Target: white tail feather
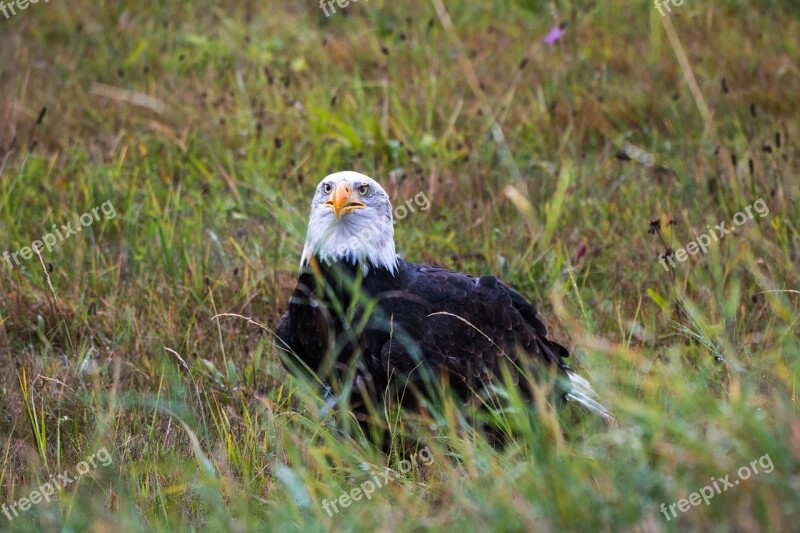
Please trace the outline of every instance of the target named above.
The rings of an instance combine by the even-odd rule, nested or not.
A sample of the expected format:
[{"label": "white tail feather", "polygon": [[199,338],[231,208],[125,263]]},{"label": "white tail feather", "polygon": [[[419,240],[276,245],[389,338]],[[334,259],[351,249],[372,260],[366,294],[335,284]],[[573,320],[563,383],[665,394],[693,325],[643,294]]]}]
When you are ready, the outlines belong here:
[{"label": "white tail feather", "polygon": [[588,381],[579,375],[567,369],[567,374],[570,380],[573,389],[567,395],[568,399],[579,403],[590,410],[599,414],[608,422],[614,422],[616,421],[610,413],[597,399],[597,395]]}]

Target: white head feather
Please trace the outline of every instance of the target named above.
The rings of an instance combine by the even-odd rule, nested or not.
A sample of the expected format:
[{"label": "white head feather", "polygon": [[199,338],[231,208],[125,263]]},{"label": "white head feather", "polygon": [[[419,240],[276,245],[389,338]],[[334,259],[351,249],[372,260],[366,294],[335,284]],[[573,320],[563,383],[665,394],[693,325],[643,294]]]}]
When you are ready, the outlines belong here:
[{"label": "white head feather", "polygon": [[[322,262],[345,261],[362,265],[366,276],[370,267],[382,267],[394,273],[397,267],[397,257],[395,249],[392,209],[388,195],[376,181],[365,175],[350,171],[345,171],[332,174],[323,179],[317,187],[312,203],[307,235],[301,261],[301,267],[306,266],[313,255]],[[334,193],[339,184],[348,186],[353,195],[363,207],[351,210],[337,217],[331,205]]]}]

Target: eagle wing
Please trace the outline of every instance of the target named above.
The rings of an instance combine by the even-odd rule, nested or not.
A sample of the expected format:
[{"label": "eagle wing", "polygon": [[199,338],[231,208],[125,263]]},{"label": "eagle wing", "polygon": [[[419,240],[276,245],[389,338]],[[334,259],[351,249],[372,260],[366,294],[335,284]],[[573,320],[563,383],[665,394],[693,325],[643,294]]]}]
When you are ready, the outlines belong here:
[{"label": "eagle wing", "polygon": [[[403,261],[398,272],[398,291],[383,301],[382,306],[392,325],[393,336],[381,347],[380,362],[383,371],[392,370],[407,375],[426,367],[432,371],[446,371],[450,382],[464,392],[486,386],[500,378],[501,367],[505,362],[518,371],[512,375],[518,379],[522,369],[552,367],[568,370],[563,360],[569,354],[566,349],[546,338],[546,328],[533,305],[515,291],[493,276],[475,277],[450,271],[444,268],[413,264]],[[526,361],[519,361],[523,353]]]},{"label": "eagle wing", "polygon": [[303,273],[299,278],[295,289],[289,301],[289,309],[280,319],[275,329],[276,343],[277,347],[289,361],[295,360],[295,364],[302,366],[307,366],[310,371],[317,372],[329,348],[329,329],[330,315],[323,311],[325,305],[320,303],[314,292],[316,284],[312,274]]}]

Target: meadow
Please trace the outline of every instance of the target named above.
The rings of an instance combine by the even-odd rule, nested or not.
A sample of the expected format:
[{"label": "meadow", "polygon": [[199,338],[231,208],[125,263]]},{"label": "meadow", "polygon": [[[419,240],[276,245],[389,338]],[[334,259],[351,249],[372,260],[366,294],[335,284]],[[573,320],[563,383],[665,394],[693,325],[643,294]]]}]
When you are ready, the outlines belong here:
[{"label": "meadow", "polygon": [[[0,255],[0,391],[0,531],[595,531],[779,531],[796,529],[800,514],[800,324],[800,105],[800,9],[794,1],[772,0],[657,4],[625,0],[469,2],[362,0],[339,4],[239,1],[54,1],[29,4],[0,19]],[[358,430],[347,413],[326,411],[320,389],[285,372],[271,334],[294,288],[312,193],[324,175],[353,169],[381,181],[395,205],[409,208],[394,226],[399,251],[405,258],[474,274],[496,274],[538,305],[553,338],[572,350],[571,365],[591,381],[618,421],[611,425],[576,408],[519,410],[512,421],[514,442],[495,447],[447,401],[433,419],[410,412],[391,413],[390,424],[427,448],[382,447]]]}]

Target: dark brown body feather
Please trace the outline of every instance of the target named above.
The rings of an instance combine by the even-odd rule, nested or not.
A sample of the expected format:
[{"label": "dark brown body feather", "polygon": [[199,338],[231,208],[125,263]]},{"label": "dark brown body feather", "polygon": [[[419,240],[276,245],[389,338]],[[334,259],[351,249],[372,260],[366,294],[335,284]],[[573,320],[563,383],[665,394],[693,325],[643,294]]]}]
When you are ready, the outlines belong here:
[{"label": "dark brown body feather", "polygon": [[442,268],[415,264],[399,259],[397,272],[393,275],[386,270],[372,268],[366,277],[359,275],[360,269],[344,263],[321,266],[316,276],[309,271],[302,273],[286,314],[282,317],[276,329],[276,336],[291,350],[290,359],[297,357],[324,380],[342,377],[355,363],[358,376],[369,382],[371,391],[382,391],[389,385],[399,385],[424,390],[426,380],[444,380],[465,401],[473,400],[488,387],[501,384],[501,366],[507,364],[514,379],[519,380],[522,368],[535,373],[542,369],[553,369],[565,375],[568,368],[562,359],[569,355],[566,349],[546,338],[546,329],[535,308],[518,293],[493,276],[472,277]]}]

